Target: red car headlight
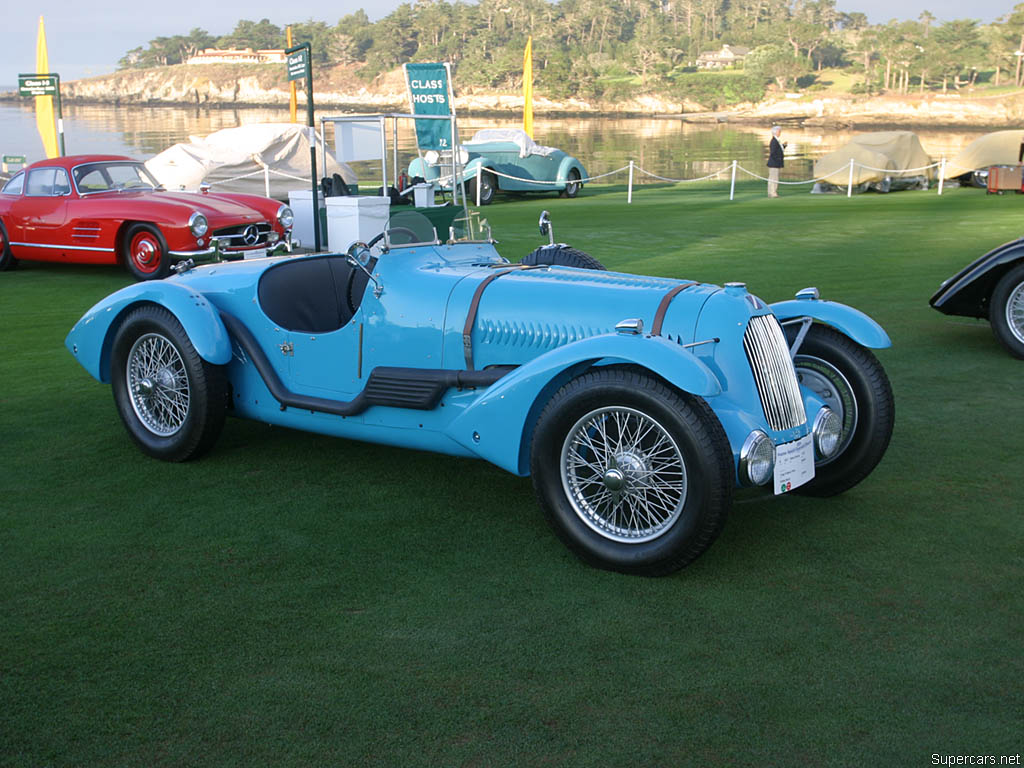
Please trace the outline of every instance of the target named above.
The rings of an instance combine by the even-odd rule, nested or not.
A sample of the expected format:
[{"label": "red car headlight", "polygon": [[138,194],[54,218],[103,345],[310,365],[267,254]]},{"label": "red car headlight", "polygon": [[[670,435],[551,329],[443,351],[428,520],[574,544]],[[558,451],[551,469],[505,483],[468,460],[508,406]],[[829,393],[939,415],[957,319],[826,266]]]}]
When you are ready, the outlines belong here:
[{"label": "red car headlight", "polygon": [[208,222],[206,218],[202,213],[194,212],[190,217],[188,223],[189,228],[194,237],[198,238],[204,236],[208,230]]}]

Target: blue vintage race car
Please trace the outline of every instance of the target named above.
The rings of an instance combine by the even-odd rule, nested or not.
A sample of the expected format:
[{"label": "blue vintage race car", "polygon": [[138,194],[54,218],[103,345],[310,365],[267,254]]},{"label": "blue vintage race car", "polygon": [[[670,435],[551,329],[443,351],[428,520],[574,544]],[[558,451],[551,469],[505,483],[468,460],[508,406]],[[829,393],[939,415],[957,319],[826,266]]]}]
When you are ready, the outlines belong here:
[{"label": "blue vintage race car", "polygon": [[[461,175],[465,180],[467,198],[474,203],[479,199],[479,205],[489,205],[497,192],[559,192],[562,197],[572,198],[577,197],[587,173],[579,160],[556,148],[537,145],[523,130],[509,129],[484,129],[474,134],[473,138],[459,147],[458,164],[463,167]],[[428,150],[423,156],[413,159],[408,170],[409,177],[421,177],[428,182],[437,182],[440,189],[448,190],[451,186],[451,154]]]},{"label": "blue vintage race car", "polygon": [[146,454],[169,461],[190,460],[215,444],[227,414],[330,435],[484,459],[520,476],[532,476],[540,502],[556,532],[574,552],[593,565],[629,573],[666,574],[689,564],[709,546],[723,527],[736,485],[829,496],[846,490],[867,476],[884,455],[894,424],[894,399],[884,370],[870,349],[890,346],[884,330],[865,314],[804,289],[792,300],[767,305],[740,283],[719,285],[610,272],[586,254],[552,242],[513,265],[499,255],[489,237],[478,241],[390,243],[387,237],[372,249],[357,242],[348,253],[265,259],[182,268],[175,277],[124,287],[89,310],[70,332],[65,345],[92,376],[113,386],[117,410],[130,436]]}]

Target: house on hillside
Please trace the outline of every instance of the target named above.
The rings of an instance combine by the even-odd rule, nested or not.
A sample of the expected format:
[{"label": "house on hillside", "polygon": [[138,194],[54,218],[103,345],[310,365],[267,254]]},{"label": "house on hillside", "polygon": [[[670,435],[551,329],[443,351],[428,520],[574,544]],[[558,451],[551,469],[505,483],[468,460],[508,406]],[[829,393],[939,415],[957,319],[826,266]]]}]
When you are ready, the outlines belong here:
[{"label": "house on hillside", "polygon": [[243,63],[248,64],[254,63],[261,64],[286,64],[287,58],[283,49],[269,49],[253,50],[249,48],[238,50],[221,50],[208,48],[187,59],[186,64],[232,63],[231,64]]},{"label": "house on hillside", "polygon": [[723,44],[721,50],[702,52],[697,58],[696,67],[703,69],[720,69],[741,64],[748,53],[750,49],[746,47]]}]

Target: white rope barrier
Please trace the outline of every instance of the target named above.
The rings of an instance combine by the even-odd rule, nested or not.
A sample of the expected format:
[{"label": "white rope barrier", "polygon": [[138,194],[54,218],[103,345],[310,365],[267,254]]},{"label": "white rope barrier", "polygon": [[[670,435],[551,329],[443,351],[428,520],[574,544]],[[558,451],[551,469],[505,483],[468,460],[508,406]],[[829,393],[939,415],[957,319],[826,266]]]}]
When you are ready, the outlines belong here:
[{"label": "white rope barrier", "polygon": [[649,177],[655,178],[665,182],[676,183],[687,183],[703,181],[720,176],[724,172],[730,169],[731,165],[703,177],[688,179],[672,179],[663,177],[638,167],[637,170]]},{"label": "white rope barrier", "polygon": [[[636,173],[670,184],[694,183],[720,178],[723,173],[731,173],[729,199],[734,200],[737,171],[742,172],[754,179],[767,182],[768,178],[739,165],[735,160],[714,172],[700,177],[685,179],[677,179],[661,176],[645,169],[630,160],[628,164],[617,169],[597,175],[578,179],[577,184],[590,183],[628,171],[628,189],[627,202],[631,204]],[[924,172],[938,167],[938,194],[942,195],[945,178],[946,160],[944,156],[940,161],[923,167],[899,170],[878,168],[858,163],[852,159],[849,164],[849,177],[846,185],[848,198],[852,194],[854,171],[856,167],[873,172],[904,175]],[[260,175],[264,177],[267,196],[269,196],[269,174],[305,183],[309,179],[266,167],[259,170],[226,179],[209,182],[211,187],[223,185]],[[564,186],[566,181],[547,181],[518,177],[492,169],[486,169],[487,173],[514,181],[539,185]],[[839,170],[825,176],[799,181],[778,181],[779,185],[796,186],[825,182],[840,186],[827,180],[835,177]],[[442,186],[451,185],[452,174],[431,180]],[[475,173],[469,177],[459,174],[456,178],[460,183],[477,178]],[[0,181],[8,181],[11,176],[0,173]]]},{"label": "white rope barrier", "polygon": [[[780,180],[777,182],[781,185],[792,185],[792,186],[808,184],[812,184],[823,181],[834,175],[834,173],[826,176],[804,181],[784,181]],[[742,171],[752,177],[764,181],[768,181],[767,177],[761,176],[741,166],[737,166],[737,170]]]}]

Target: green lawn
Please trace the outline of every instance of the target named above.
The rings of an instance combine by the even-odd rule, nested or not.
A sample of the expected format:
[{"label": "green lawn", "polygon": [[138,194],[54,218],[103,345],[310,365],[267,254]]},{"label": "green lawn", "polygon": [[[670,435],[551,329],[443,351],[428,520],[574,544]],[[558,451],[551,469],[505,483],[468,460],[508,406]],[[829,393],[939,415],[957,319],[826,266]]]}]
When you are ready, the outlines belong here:
[{"label": "green lawn", "polygon": [[871,314],[887,328],[895,346],[880,353],[898,400],[896,430],[886,458],[864,484],[833,500],[741,493],[722,536],[698,562],[670,578],[646,579],[593,570],[577,561],[548,530],[529,484],[484,463],[348,442],[231,420],[211,454],[196,462],[173,466],[146,458],[132,446],[117,418],[109,388],[92,380],[63,347],[64,334],[90,305],[129,280],[117,269],[31,265],[0,275],[0,427],[5,465],[0,485],[0,766],[926,766],[936,754],[1008,755],[1020,752],[1024,708],[1021,586],[1024,483],[1020,467],[1024,365],[1001,351],[985,322],[941,316],[926,304],[937,285],[971,258],[1022,233],[1024,198],[965,190],[832,197],[785,190],[777,201],[749,182],[729,202],[727,185],[638,188],[628,208],[623,187],[587,187],[580,199],[526,198],[484,208],[504,255],[516,261],[541,241],[535,223],[542,207],[551,210],[556,235],[616,269],[717,282],[740,280],[769,302],[809,285]]}]

